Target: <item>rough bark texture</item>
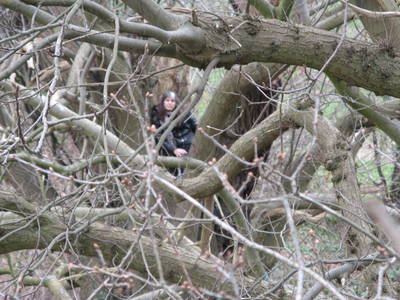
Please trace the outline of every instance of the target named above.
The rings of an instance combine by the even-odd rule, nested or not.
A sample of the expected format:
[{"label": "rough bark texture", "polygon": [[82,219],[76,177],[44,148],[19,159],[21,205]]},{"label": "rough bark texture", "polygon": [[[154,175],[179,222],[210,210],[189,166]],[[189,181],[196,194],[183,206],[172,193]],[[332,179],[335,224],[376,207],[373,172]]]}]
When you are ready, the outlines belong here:
[{"label": "rough bark texture", "polygon": [[[183,38],[174,45],[164,45],[160,43],[151,41],[145,42],[121,36],[119,45],[121,50],[142,52],[145,46],[151,51],[155,51],[156,55],[174,57],[192,66],[205,67],[215,56],[221,56],[219,66],[231,66],[235,64],[246,64],[252,62],[274,62],[295,65],[305,65],[312,68],[319,69],[323,68],[331,55],[336,55],[324,69],[327,73],[346,81],[350,84],[368,89],[378,94],[400,96],[400,90],[398,83],[400,76],[400,60],[395,51],[390,51],[375,44],[344,38],[337,34],[309,27],[291,24],[275,20],[246,20],[241,17],[219,18],[212,18],[200,15],[195,27],[190,23],[184,23],[176,34]],[[81,40],[105,47],[112,47],[114,39],[110,34],[85,35]],[[29,11],[22,9],[18,1],[0,0],[1,5],[21,12],[30,18],[37,9],[33,6]],[[36,19],[43,24],[51,21],[51,17],[37,14]],[[68,31],[65,36],[70,38],[84,35],[77,31]],[[380,84],[385,81],[385,85]]]},{"label": "rough bark texture", "polygon": [[[400,74],[396,66],[400,61],[395,54],[391,56],[384,49],[372,44],[344,38],[341,43],[341,37],[333,33],[299,25],[292,25],[274,20],[248,21],[232,34],[233,40],[227,32],[230,28],[236,28],[243,20],[236,18],[225,18],[224,22],[217,20],[208,21],[202,28],[206,38],[206,48],[199,54],[181,53],[187,57],[200,62],[204,56],[204,64],[208,61],[209,51],[222,56],[222,64],[239,63],[244,64],[252,61],[285,63],[295,65],[305,65],[317,69],[321,69],[329,58],[340,45],[335,57],[324,70],[354,85],[363,87],[374,91],[379,94],[400,95],[395,83]],[[384,80],[387,84],[384,89],[380,83]],[[253,44],[256,39],[257,45]]]},{"label": "rough bark texture", "polygon": [[[270,146],[275,139],[280,135],[282,128],[284,130],[290,126],[290,122],[279,114],[281,112],[275,112],[268,118],[262,122],[256,127],[245,134],[234,143],[230,149],[230,152],[226,153],[216,164],[215,167],[221,172],[228,175],[228,179],[231,179],[239,173],[244,167],[243,163],[236,159],[234,156],[251,162],[254,157],[256,144],[260,151]],[[194,197],[205,197],[218,191],[222,187],[222,183],[216,173],[210,168],[195,178],[177,182],[178,186]],[[233,157],[230,153],[234,153]]]},{"label": "rough bark texture", "polygon": [[[216,261],[200,257],[192,252],[160,241],[155,241],[138,233],[96,223],[87,228],[85,232],[67,237],[74,241],[74,250],[67,247],[65,251],[86,256],[97,257],[94,245],[95,242],[100,248],[105,259],[114,265],[118,265],[125,258],[129,258],[119,267],[132,269],[145,274],[152,274],[157,277],[159,276],[155,251],[159,253],[163,275],[166,280],[176,283],[181,283],[185,280],[193,282],[196,288],[203,288],[214,289],[218,292],[222,290],[232,291],[231,283],[225,280],[224,276],[215,269]],[[40,235],[35,224],[26,227],[0,241],[0,254],[8,253],[24,249],[45,249],[52,241],[66,230],[65,224],[57,223],[54,218],[54,222],[41,223]],[[21,227],[20,223],[12,225],[2,225],[0,229],[1,237]],[[47,250],[58,251],[64,251],[65,241],[63,237],[53,248]],[[262,282],[254,288],[253,293],[261,293],[267,286]],[[249,279],[244,279],[248,286],[254,283]],[[182,276],[186,271],[189,277]]]},{"label": "rough bark texture", "polygon": [[[82,211],[86,198],[98,193],[104,198],[122,201],[128,211],[139,207],[141,220],[129,214],[129,226],[135,226],[133,231],[95,223],[92,216],[111,212],[84,212],[84,217],[70,216],[62,209],[51,206],[66,199],[55,197],[48,207],[36,206],[22,198],[14,201],[0,197],[0,210],[14,210],[18,215],[0,212],[0,254],[25,249],[45,249],[49,251],[62,251],[90,257],[100,257],[93,244],[98,244],[109,266],[121,263],[121,268],[135,270],[164,288],[165,281],[176,283],[181,289],[184,279],[196,287],[218,292],[224,290],[235,291],[235,285],[227,279],[226,274],[241,280],[236,291],[245,292],[256,280],[239,274],[238,265],[212,257],[200,257],[197,247],[185,238],[178,245],[167,232],[181,233],[181,227],[175,228],[163,218],[179,222],[171,208],[183,197],[210,220],[183,220],[182,225],[203,224],[211,230],[211,220],[230,233],[238,243],[246,246],[247,268],[256,266],[258,279],[265,278],[264,266],[273,267],[276,257],[297,270],[300,278],[304,271],[319,280],[309,267],[303,269],[300,246],[296,257],[287,258],[269,249],[280,246],[281,238],[275,233],[284,234],[289,225],[294,241],[298,243],[289,208],[246,221],[244,214],[230,215],[236,224],[236,230],[214,216],[212,200],[205,210],[194,198],[210,197],[224,187],[225,177],[232,183],[250,168],[266,165],[255,159],[268,151],[274,141],[288,128],[304,127],[315,139],[310,154],[316,157],[317,165],[305,164],[299,175],[299,192],[303,191],[310,180],[306,173],[314,174],[320,164],[331,172],[333,185],[339,205],[343,207],[343,217],[357,229],[342,230],[349,244],[349,255],[360,257],[375,250],[365,236],[373,240],[364,210],[349,137],[358,119],[341,132],[320,114],[321,106],[310,108],[311,101],[291,101],[305,91],[294,86],[299,83],[290,79],[283,103],[274,114],[270,106],[251,102],[255,83],[269,87],[279,66],[267,66],[260,63],[271,62],[311,67],[341,80],[348,86],[359,86],[381,94],[400,96],[400,59],[397,45],[388,31],[395,37],[399,36],[397,19],[373,20],[363,19],[375,43],[353,40],[327,31],[274,20],[255,19],[249,16],[221,17],[209,11],[185,11],[179,16],[149,0],[122,1],[149,22],[120,20],[119,54],[112,71],[111,81],[124,81],[132,75],[132,89],[119,89],[121,85],[93,88],[99,98],[93,97],[94,111],[111,99],[115,101],[101,113],[84,117],[66,108],[68,95],[62,95],[63,104],[51,101],[48,114],[76,128],[90,140],[102,141],[95,145],[85,144],[80,155],[89,161],[80,171],[86,168],[80,178],[74,167],[57,164],[57,168],[50,167],[53,158],[10,152],[10,161],[20,159],[37,165],[36,170],[60,176],[60,181],[76,183],[76,194],[68,194],[68,204]],[[232,67],[214,95],[200,124],[205,132],[227,147],[226,151],[217,148],[210,139],[198,133],[192,152],[204,162],[216,156],[218,161],[210,166],[203,166],[195,178],[174,178],[155,165],[150,143],[142,143],[144,137],[153,133],[141,119],[145,113],[145,92],[151,91],[155,82],[143,80],[141,74],[151,74],[150,58],[153,54],[176,58],[192,66],[214,68],[212,63],[220,59],[219,66]],[[41,24],[56,22],[60,12],[73,5],[79,8],[79,15],[92,14],[87,18],[73,18],[64,25],[65,33],[62,48],[68,53],[68,44],[84,42],[106,48],[102,53],[103,64],[96,60],[98,81],[101,86],[114,43],[116,14],[122,13],[113,6],[107,11],[106,6],[113,2],[105,0],[96,2],[68,0],[0,0],[0,6],[10,8]],[[352,106],[399,144],[399,128],[393,118],[398,118],[398,111],[383,112],[382,107],[365,101],[363,106]],[[14,181],[26,197],[39,198],[41,191],[36,181],[25,177],[28,173],[15,163],[17,174]],[[0,86],[6,90],[5,105],[14,100],[7,92],[15,93],[18,83],[8,84],[4,79],[25,63],[31,53],[15,58],[19,63],[0,72]],[[79,85],[79,71],[90,54],[89,48],[75,53],[69,50],[69,57],[78,56],[72,64],[68,86]],[[21,94],[39,110],[44,106],[39,89],[33,91],[20,87]],[[355,2],[369,9],[393,10],[392,0]],[[52,28],[45,32],[53,37],[41,41],[36,53],[45,56],[47,47],[54,45],[58,32]],[[161,86],[157,96],[167,89],[178,89],[185,94],[180,81],[189,81],[186,74]],[[242,212],[241,205],[250,206],[234,197],[229,213]],[[295,1],[282,0],[269,14],[290,7]],[[310,83],[310,99],[317,95],[313,88],[321,77],[301,80]],[[57,63],[61,57],[48,58],[47,64],[38,66],[38,71]],[[104,140],[105,147],[100,161],[93,155]],[[302,5],[303,16],[308,20],[308,1],[296,1]],[[242,1],[268,9],[267,1]],[[260,294],[269,286],[262,281],[253,291]],[[147,155],[135,153],[136,147],[147,148]],[[102,164],[105,172],[97,172],[91,165]],[[150,226],[156,235],[170,237],[162,241],[153,237]],[[203,235],[203,250],[208,248],[208,235]],[[298,191],[286,186],[286,191],[299,197]],[[257,228],[274,233],[256,235]],[[338,22],[336,15],[334,22],[320,23],[321,28]],[[152,210],[164,213],[160,216],[152,215]],[[45,84],[36,82],[35,86],[45,88]],[[358,98],[352,94],[344,93],[348,98]],[[165,200],[173,205],[161,207]],[[12,150],[23,151],[19,144]],[[197,96],[201,96],[202,88],[197,88]],[[260,264],[258,254],[265,255]],[[186,209],[184,217],[192,218]],[[259,198],[268,198],[268,191]],[[247,65],[243,67],[233,66],[238,63]],[[55,9],[45,6],[60,5]],[[175,195],[169,198],[165,191]],[[15,132],[9,134],[16,140]],[[56,86],[65,84],[60,80]],[[119,91],[119,96],[110,95]],[[136,179],[139,185],[131,184]]]},{"label": "rough bark texture", "polygon": [[[390,53],[394,51],[398,51],[400,48],[400,41],[398,37],[400,34],[400,23],[399,18],[381,18],[375,19],[371,18],[361,15],[360,18],[365,28],[368,32],[372,39],[376,41],[379,46],[386,50]],[[398,11],[399,9],[398,5],[392,0],[353,0],[352,2],[359,7],[372,11],[393,11]]]},{"label": "rough bark texture", "polygon": [[[204,113],[199,125],[207,134],[215,138],[216,140],[229,147],[232,143],[226,143],[227,139],[221,138],[227,135],[226,131],[228,127],[230,128],[233,122],[237,122],[238,112],[242,99],[253,91],[257,89],[256,85],[270,84],[277,72],[282,66],[277,64],[266,64],[252,63],[243,67],[237,66],[232,67],[225,75],[218,87]],[[200,132],[197,132],[194,142],[193,148],[194,156],[199,159],[205,161],[215,158],[219,158],[223,152],[214,146],[212,141]],[[243,101],[253,101],[248,98]],[[249,130],[251,126],[245,129]],[[268,102],[268,99],[263,100]]]},{"label": "rough bark texture", "polygon": [[[365,221],[367,214],[362,201],[356,174],[355,164],[351,148],[342,135],[335,127],[326,120],[321,117],[318,118],[317,124],[315,127],[313,114],[311,111],[302,113],[291,114],[290,118],[295,122],[317,136],[317,142],[325,154],[324,167],[332,173],[332,182],[335,188],[338,202],[344,209],[342,214],[350,220],[354,220],[357,225],[364,230],[369,233],[371,230]],[[362,234],[358,234],[353,227],[343,232],[348,243],[349,254],[357,255],[359,257],[368,254],[371,250],[369,240]],[[355,219],[349,212],[356,213],[360,218]]]}]

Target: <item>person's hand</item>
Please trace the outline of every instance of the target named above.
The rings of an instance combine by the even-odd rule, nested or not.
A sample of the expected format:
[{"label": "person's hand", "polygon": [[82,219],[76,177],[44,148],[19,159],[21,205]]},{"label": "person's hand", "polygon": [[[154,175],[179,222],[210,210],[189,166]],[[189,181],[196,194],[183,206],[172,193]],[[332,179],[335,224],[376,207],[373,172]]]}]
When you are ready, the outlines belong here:
[{"label": "person's hand", "polygon": [[181,157],[185,155],[187,155],[187,151],[183,149],[179,148],[178,148],[174,150],[174,153],[176,157]]},{"label": "person's hand", "polygon": [[156,133],[157,129],[155,125],[153,123],[152,125],[148,127],[148,129],[151,133],[155,134],[153,133]]}]

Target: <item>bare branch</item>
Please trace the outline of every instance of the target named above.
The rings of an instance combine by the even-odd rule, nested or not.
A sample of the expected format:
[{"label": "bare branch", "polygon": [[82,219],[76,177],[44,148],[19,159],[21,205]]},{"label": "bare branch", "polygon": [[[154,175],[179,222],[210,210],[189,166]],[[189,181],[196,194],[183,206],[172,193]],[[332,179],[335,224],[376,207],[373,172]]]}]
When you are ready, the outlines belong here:
[{"label": "bare branch", "polygon": [[357,13],[361,15],[365,16],[369,18],[377,18],[375,19],[381,18],[385,18],[400,17],[400,12],[396,11],[382,11],[384,12],[373,11],[361,8],[353,4],[349,3],[345,0],[339,0],[343,3],[347,5],[353,10]]},{"label": "bare branch", "polygon": [[[67,300],[73,300],[66,290],[71,287],[64,281],[59,280],[55,275],[49,275],[44,278],[35,277],[29,276],[23,276],[22,282],[24,286],[39,286],[43,285],[49,289],[55,298],[55,299],[60,300],[66,299]],[[11,270],[7,269],[0,269],[0,275],[7,274],[12,275]]]},{"label": "bare branch", "polygon": [[[149,272],[157,276],[158,272],[155,261],[156,259],[153,250],[153,241],[148,237],[142,235],[131,230],[129,231],[114,227],[107,226],[99,224],[91,224],[87,229],[86,233],[79,234],[74,244],[74,250],[86,256],[97,257],[97,253],[92,243],[96,243],[101,250],[105,259],[110,262],[118,263],[126,254],[127,250],[133,248],[132,255],[130,260],[129,267],[140,272],[145,273]],[[223,276],[215,269],[215,263],[212,258],[207,259],[178,246],[171,246],[165,243],[157,243],[158,247],[158,252],[161,258],[162,267],[167,280],[176,283],[182,282],[182,273],[177,271],[182,267],[190,271],[190,276],[189,280],[198,286],[212,287],[216,284],[222,289],[232,291],[232,285],[229,281],[224,283]],[[13,251],[24,249],[34,249],[50,247],[47,242],[52,241],[58,236],[63,233],[65,229],[63,225],[52,223],[41,225],[41,239],[39,242],[36,235],[32,234],[35,230],[34,226],[20,229],[20,224],[11,223],[2,225],[1,232],[5,234],[18,228],[14,234],[5,239],[0,239],[0,253],[6,253]],[[253,289],[253,293],[260,293],[267,287],[264,281]],[[59,240],[52,246],[54,250],[62,248],[62,240]],[[248,287],[253,286],[254,282],[250,279],[244,278],[245,283]],[[141,258],[141,252],[144,255],[145,261]],[[137,242],[140,236],[140,243]]]},{"label": "bare branch", "polygon": [[380,113],[375,109],[376,105],[367,97],[362,94],[357,88],[351,86],[345,82],[331,76],[331,79],[339,93],[345,96],[344,101],[353,108],[359,113],[365,117],[381,130],[394,141],[400,146],[400,126],[395,122]]},{"label": "bare branch", "polygon": [[[125,20],[120,20],[120,28],[121,32],[125,32],[129,33],[136,34],[147,37],[152,37],[166,44],[173,43],[178,41],[185,37],[184,31],[175,26],[177,30],[162,30],[163,26],[157,27],[157,24],[153,25],[134,22],[129,22]],[[83,8],[94,15],[100,18],[111,25],[114,18],[113,17],[114,13],[103,6],[99,4],[89,0],[85,0],[82,4]],[[53,5],[60,6],[71,6],[76,2],[73,0],[65,0],[61,1],[53,0],[24,0],[23,2],[38,6],[49,6]],[[179,19],[179,15],[175,17]]]},{"label": "bare branch", "polygon": [[130,7],[136,12],[142,16],[152,24],[160,27],[167,30],[172,30],[177,29],[177,27],[183,23],[187,18],[180,16],[175,15],[168,12],[161,7],[152,0],[122,0]]},{"label": "bare branch", "polygon": [[229,225],[216,217],[204,207],[200,204],[193,198],[175,186],[170,183],[159,177],[158,179],[160,183],[178,195],[182,197],[188,201],[197,208],[201,210],[207,217],[213,219],[214,222],[229,232],[234,236],[240,240],[245,246],[253,248],[259,251],[275,257],[286,264],[302,270],[306,273],[310,275],[319,282],[325,287],[329,289],[334,295],[340,299],[345,299],[331,284],[327,282],[320,276],[310,269],[303,267],[296,263],[286,258],[280,254],[268,248],[258,244],[250,240],[235,230]]},{"label": "bare branch", "polygon": [[[325,276],[323,277],[327,280],[332,280],[338,278],[344,277],[344,275],[352,272],[358,268],[363,267],[369,266],[372,262],[367,260],[367,261],[347,263],[343,265],[330,270],[330,271],[326,272]],[[304,295],[304,300],[311,300],[315,298],[323,289],[324,288],[321,284],[317,283]]]},{"label": "bare branch", "polygon": [[[326,66],[326,61],[332,54],[333,45],[337,51],[335,57],[326,68],[326,72],[353,84],[374,91],[378,94],[385,94],[395,96],[400,96],[400,90],[397,83],[400,76],[399,62],[396,57],[389,56],[377,45],[345,38],[340,35],[307,27],[297,26],[295,30],[291,25],[274,20],[263,20],[261,24],[254,24],[250,21],[246,21],[246,26],[242,26],[231,34],[230,30],[221,36],[221,32],[216,33],[212,28],[224,25],[235,28],[243,22],[240,18],[224,18],[218,21],[213,21],[206,17],[199,18],[200,28],[187,23],[180,27],[182,40],[178,49],[171,45],[163,45],[157,42],[132,39],[121,37],[119,42],[121,50],[141,52],[148,46],[150,50],[158,55],[178,58],[191,65],[204,67],[217,55],[221,56],[220,66],[230,66],[237,63],[244,64],[254,61],[284,63],[298,65],[306,65],[312,68],[320,69]],[[74,31],[66,33],[66,37],[81,37],[82,40],[98,45],[111,48],[114,39],[112,35],[89,31],[72,25],[68,27]],[[36,8],[26,6],[21,9],[20,4],[14,5],[14,1],[0,0],[1,4],[23,13],[29,16],[33,15]],[[253,36],[248,34],[248,26],[257,28],[257,47],[254,46],[255,40]],[[46,18],[45,24],[52,21],[39,12],[37,18]],[[296,34],[279,35],[283,30]],[[383,75],[385,79],[385,85],[379,84]],[[366,66],[368,70],[368,79],[364,75]],[[342,41],[339,50],[337,46],[339,41]],[[352,58],[351,63],[348,59],[350,53]],[[364,61],[368,57],[368,64]],[[210,27],[210,22],[215,25]],[[281,51],[275,51],[278,47]]]}]

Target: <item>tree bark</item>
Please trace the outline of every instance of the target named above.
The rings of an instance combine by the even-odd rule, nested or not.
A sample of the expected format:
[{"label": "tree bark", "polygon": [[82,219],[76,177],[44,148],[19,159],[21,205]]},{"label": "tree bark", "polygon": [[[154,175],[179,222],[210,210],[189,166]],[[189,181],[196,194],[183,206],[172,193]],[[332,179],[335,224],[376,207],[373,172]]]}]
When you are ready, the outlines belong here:
[{"label": "tree bark", "polygon": [[[219,66],[229,67],[235,64],[247,64],[251,62],[272,62],[296,65],[306,66],[316,69],[324,69],[327,73],[346,81],[350,84],[368,89],[380,95],[388,95],[400,97],[400,89],[398,82],[400,75],[400,60],[395,52],[389,52],[378,45],[346,38],[334,33],[304,26],[293,25],[275,20],[244,20],[240,17],[212,18],[201,16],[195,26],[190,23],[185,23],[175,32],[167,32],[176,38],[176,45],[164,44],[158,42],[137,40],[120,36],[119,50],[143,52],[145,48],[159,55],[177,58],[189,65],[200,67],[206,67],[212,59],[217,56],[221,57]],[[114,36],[110,34],[100,33],[93,35],[84,28],[69,26],[74,30],[66,32],[66,38],[80,37],[84,41],[105,47],[112,48]],[[1,0],[0,5],[22,13],[29,18],[35,13],[38,22],[46,24],[54,20],[51,16],[41,13],[36,7],[30,6],[18,1]],[[334,58],[326,65],[327,60],[334,54]]]},{"label": "tree bark", "polygon": [[[130,259],[128,265],[124,266],[144,274],[150,274],[159,277],[159,270],[157,266],[157,261],[152,239],[139,233],[96,223],[90,225],[82,232],[75,235],[71,234],[68,238],[74,241],[74,249],[67,247],[65,251],[92,257],[98,257],[94,246],[95,242],[101,250],[104,257],[110,264],[118,265],[127,255]],[[214,289],[218,292],[224,290],[232,293],[233,286],[216,268],[218,259],[200,257],[194,253],[178,246],[173,246],[161,241],[156,241],[158,254],[160,258],[163,275],[166,280],[173,283],[182,283],[182,279],[192,282],[197,289],[205,288]],[[66,226],[56,221],[57,217],[51,222],[40,223],[40,233],[34,223],[30,226],[22,226],[24,222],[4,224],[0,227],[0,235],[4,237],[11,232],[15,232],[0,240],[0,254],[26,249],[46,249],[50,242],[66,232]],[[65,242],[64,238],[53,245],[52,251],[64,251]],[[262,292],[268,287],[264,281],[253,288],[254,295]],[[244,278],[245,284],[249,287],[254,284],[253,279]],[[190,277],[181,276],[186,273]],[[15,215],[14,220],[19,218]]]}]

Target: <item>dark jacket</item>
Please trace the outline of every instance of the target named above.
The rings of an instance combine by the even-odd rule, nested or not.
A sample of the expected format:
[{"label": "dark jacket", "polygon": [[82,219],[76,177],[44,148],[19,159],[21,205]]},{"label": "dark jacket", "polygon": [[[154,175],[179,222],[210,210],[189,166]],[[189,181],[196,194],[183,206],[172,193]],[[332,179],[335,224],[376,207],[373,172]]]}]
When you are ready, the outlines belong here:
[{"label": "dark jacket", "polygon": [[[194,116],[190,113],[185,116],[185,118],[173,128],[171,132],[166,138],[163,143],[160,154],[170,156],[174,156],[174,150],[178,148],[185,149],[187,152],[190,149],[192,142],[197,126],[197,122]],[[158,128],[165,124],[168,119],[168,115],[163,121],[158,118],[157,108],[153,107],[150,114],[151,124],[153,124]],[[156,135],[156,141],[158,144],[158,141],[163,132]]]}]

